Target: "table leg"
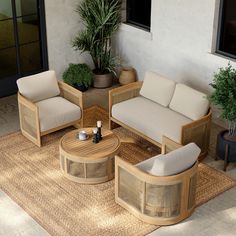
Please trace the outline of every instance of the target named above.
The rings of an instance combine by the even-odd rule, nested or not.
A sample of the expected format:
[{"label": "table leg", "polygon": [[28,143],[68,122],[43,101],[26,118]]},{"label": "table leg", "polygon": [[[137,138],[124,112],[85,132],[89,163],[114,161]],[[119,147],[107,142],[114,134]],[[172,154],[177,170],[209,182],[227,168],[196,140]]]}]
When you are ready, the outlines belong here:
[{"label": "table leg", "polygon": [[229,144],[226,144],[225,147],[224,164],[224,171],[226,171],[228,165],[228,161],[229,149]]}]

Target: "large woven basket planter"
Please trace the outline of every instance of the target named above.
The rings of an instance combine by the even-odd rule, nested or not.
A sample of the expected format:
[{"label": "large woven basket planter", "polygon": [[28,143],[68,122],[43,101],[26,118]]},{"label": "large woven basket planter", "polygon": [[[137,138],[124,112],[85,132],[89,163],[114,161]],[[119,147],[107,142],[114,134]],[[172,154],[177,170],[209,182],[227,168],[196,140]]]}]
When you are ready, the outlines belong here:
[{"label": "large woven basket planter", "polygon": [[93,86],[96,88],[107,88],[112,86],[113,82],[113,75],[112,73],[109,73],[105,74],[94,74],[94,82]]}]

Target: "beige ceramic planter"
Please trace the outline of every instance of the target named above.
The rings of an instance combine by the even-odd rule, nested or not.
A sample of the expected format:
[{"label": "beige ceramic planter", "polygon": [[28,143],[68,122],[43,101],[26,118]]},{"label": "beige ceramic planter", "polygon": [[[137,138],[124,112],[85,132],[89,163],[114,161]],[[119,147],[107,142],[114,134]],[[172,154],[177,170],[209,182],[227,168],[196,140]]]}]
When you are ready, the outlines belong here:
[{"label": "beige ceramic planter", "polygon": [[122,68],[119,79],[119,82],[121,85],[125,85],[136,81],[136,73],[134,68],[130,67],[126,67]]}]

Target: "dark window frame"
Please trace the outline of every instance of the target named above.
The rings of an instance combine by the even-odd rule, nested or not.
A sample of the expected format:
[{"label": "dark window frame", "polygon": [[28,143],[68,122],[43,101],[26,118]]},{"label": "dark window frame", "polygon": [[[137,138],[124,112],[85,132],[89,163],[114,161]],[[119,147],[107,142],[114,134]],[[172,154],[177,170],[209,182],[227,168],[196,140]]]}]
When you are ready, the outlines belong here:
[{"label": "dark window frame", "polygon": [[[129,15],[130,14],[129,9],[129,0],[127,0],[126,3],[126,23],[137,27],[147,31],[150,32],[151,28],[151,7],[150,10],[150,25],[148,26],[137,22],[132,20]],[[153,0],[149,0],[151,1]]]},{"label": "dark window frame", "polygon": [[219,12],[218,23],[217,35],[216,46],[216,53],[233,59],[236,59],[236,55],[232,54],[228,52],[226,52],[220,49],[221,45],[221,39],[222,41],[224,27],[223,26],[225,17],[225,13],[224,9],[225,5],[223,4],[225,4],[224,0],[220,0]]},{"label": "dark window frame", "polygon": [[45,71],[49,70],[48,56],[47,39],[46,26],[45,5],[45,0],[37,0],[38,9],[38,13],[37,14],[39,18],[40,28],[39,26],[40,31],[39,31],[41,59],[42,64],[42,68],[32,71],[24,73],[22,72],[20,63],[20,54],[18,33],[17,24],[17,19],[21,17],[16,15],[16,9],[15,0],[11,0],[12,8],[13,12],[11,13],[13,14],[11,18],[3,19],[6,20],[13,19],[13,26],[15,42],[14,47],[16,47],[16,54],[17,56],[16,61],[17,69],[17,73],[10,75],[5,76],[7,77],[0,78],[0,97],[8,96],[16,93],[17,91],[16,80],[21,77],[31,75]]}]

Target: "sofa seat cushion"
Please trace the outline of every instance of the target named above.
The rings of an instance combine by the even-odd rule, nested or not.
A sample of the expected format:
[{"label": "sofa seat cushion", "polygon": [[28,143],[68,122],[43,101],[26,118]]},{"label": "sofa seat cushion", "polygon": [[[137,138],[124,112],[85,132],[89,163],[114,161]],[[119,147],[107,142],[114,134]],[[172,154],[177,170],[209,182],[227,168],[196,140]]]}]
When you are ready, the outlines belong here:
[{"label": "sofa seat cushion", "polygon": [[193,121],[192,120],[168,108],[162,106],[152,101],[141,96],[135,98],[127,100],[123,102],[113,105],[112,110],[112,117],[113,117],[132,128],[137,130],[143,134],[160,143],[162,143],[162,136],[164,135],[173,140],[180,143],[181,139],[181,127]]},{"label": "sofa seat cushion", "polygon": [[30,76],[24,77],[17,80],[17,85],[20,93],[27,98],[33,102],[37,102],[43,100],[53,97],[57,96],[60,94],[60,90],[58,84],[56,76],[55,71],[47,71],[41,73]]},{"label": "sofa seat cushion", "polygon": [[189,87],[183,84],[177,84],[176,87],[173,97],[170,103],[169,107],[173,110],[180,113],[193,120],[196,120],[206,115],[209,108],[209,102],[207,98],[207,95]]},{"label": "sofa seat cushion", "polygon": [[35,104],[37,105],[39,110],[40,130],[42,132],[55,128],[60,126],[80,119],[81,115],[81,108],[76,105],[61,97],[54,97],[39,102]]},{"label": "sofa seat cushion", "polygon": [[146,72],[144,80],[140,93],[142,96],[147,98],[163,106],[167,107],[169,104],[174,93],[175,87],[175,82],[164,77],[156,73],[152,72]]},{"label": "sofa seat cushion", "polygon": [[194,143],[191,143],[186,145],[164,155],[163,154],[155,156],[136,165],[138,168],[153,175],[158,176],[166,176],[175,175],[185,171],[186,170],[193,166],[193,165],[198,159],[198,157],[201,151],[199,147]]}]

